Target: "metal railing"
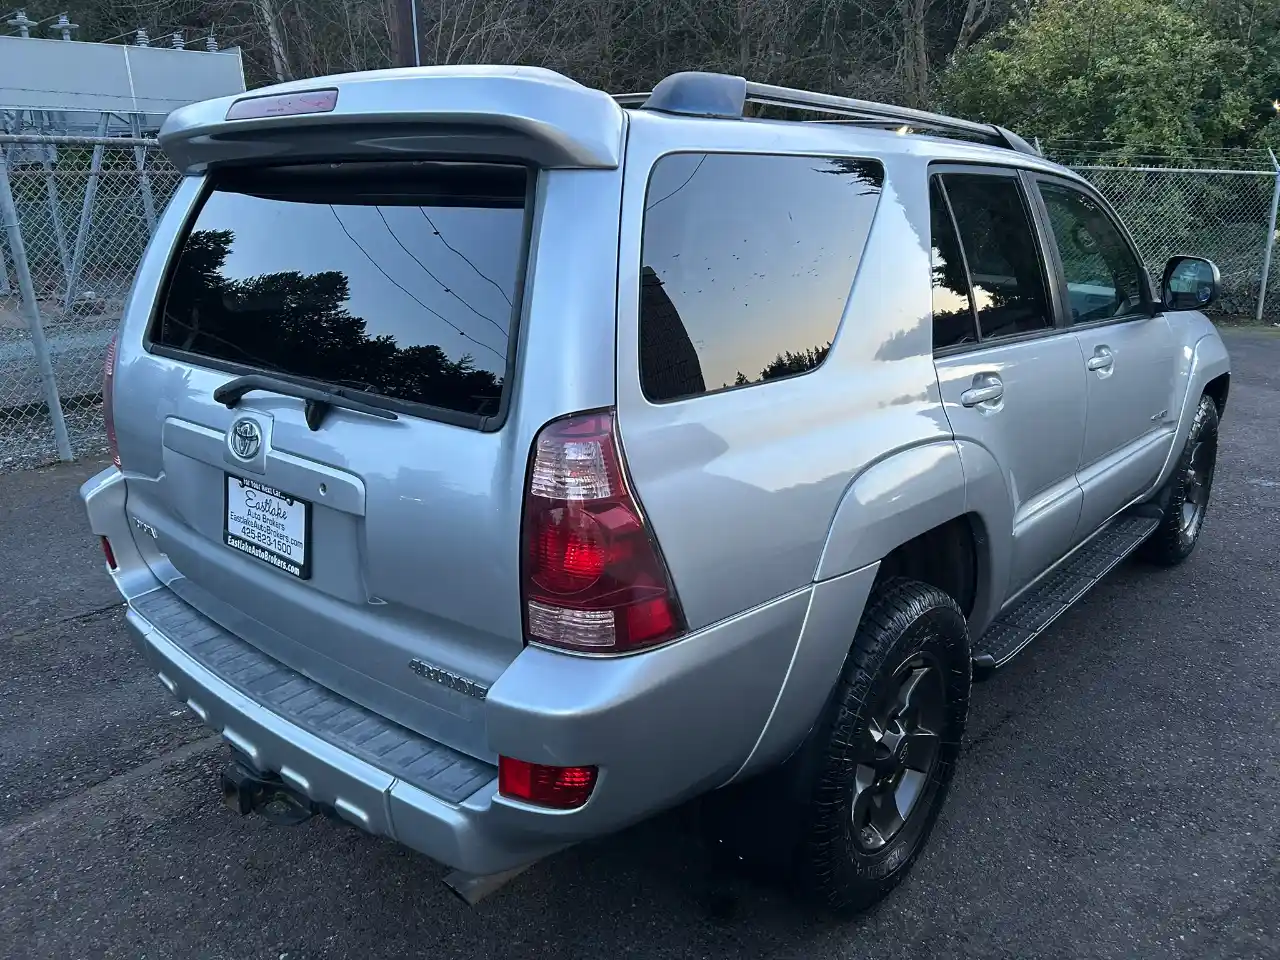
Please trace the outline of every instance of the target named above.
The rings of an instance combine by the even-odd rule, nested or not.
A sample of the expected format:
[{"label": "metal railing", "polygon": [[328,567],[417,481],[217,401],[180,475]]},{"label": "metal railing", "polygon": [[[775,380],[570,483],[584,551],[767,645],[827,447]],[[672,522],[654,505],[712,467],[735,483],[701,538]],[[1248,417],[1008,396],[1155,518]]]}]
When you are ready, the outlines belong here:
[{"label": "metal railing", "polygon": [[[0,134],[0,473],[105,452],[101,412],[102,363],[139,263],[160,214],[181,178],[151,139]],[[1280,167],[1273,154],[1249,152],[1204,167],[1118,164],[1077,156],[1073,166],[1102,190],[1132,230],[1155,278],[1168,256],[1191,252],[1215,260],[1222,273],[1222,293],[1217,309],[1233,316],[1280,320],[1280,265],[1275,261],[1277,206],[1280,202]]]}]

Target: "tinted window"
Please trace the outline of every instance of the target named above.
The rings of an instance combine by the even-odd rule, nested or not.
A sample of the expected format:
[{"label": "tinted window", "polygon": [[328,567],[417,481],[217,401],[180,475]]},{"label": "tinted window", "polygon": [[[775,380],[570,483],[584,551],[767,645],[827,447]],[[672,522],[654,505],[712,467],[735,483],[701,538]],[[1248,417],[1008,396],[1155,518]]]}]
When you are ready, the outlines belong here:
[{"label": "tinted window", "polygon": [[1040,188],[1048,213],[1066,281],[1072,321],[1082,323],[1135,313],[1142,308],[1144,297],[1143,268],[1120,232],[1099,205],[1079,191],[1061,185],[1044,183]]},{"label": "tinted window", "polygon": [[978,340],[968,279],[954,225],[940,181],[936,176],[930,183],[933,310],[933,345],[936,350]]},{"label": "tinted window", "polygon": [[967,174],[945,174],[944,181],[966,256],[978,313],[979,329],[983,340],[1032,332],[1053,326],[1045,276],[1031,221],[1016,178]]},{"label": "tinted window", "polygon": [[881,191],[883,174],[878,162],[840,158],[705,154],[680,154],[664,157],[655,167],[647,190],[640,303],[640,375],[646,397],[661,402],[805,372],[824,361],[847,301]]},{"label": "tinted window", "polygon": [[177,260],[153,341],[159,345],[247,368],[340,385],[376,395],[468,413],[490,415],[497,411],[506,369],[517,284],[524,247],[525,170],[455,164],[314,164],[242,174],[217,181],[201,208]]}]

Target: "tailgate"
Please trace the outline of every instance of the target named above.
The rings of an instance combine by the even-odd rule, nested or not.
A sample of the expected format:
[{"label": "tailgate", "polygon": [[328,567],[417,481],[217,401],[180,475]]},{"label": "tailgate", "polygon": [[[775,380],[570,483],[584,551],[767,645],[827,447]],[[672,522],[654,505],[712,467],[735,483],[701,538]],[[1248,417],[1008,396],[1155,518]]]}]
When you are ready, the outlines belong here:
[{"label": "tailgate", "polygon": [[[285,663],[391,717],[465,749],[484,752],[476,728],[483,690],[522,647],[518,599],[518,538],[524,450],[513,451],[505,417],[527,236],[531,173],[516,165],[403,163],[303,165],[212,176],[178,249],[149,332],[149,349],[121,372],[115,415],[124,446],[147,444],[154,468],[129,477],[129,510],[155,531],[155,547],[173,590],[198,609]],[[246,382],[253,387],[230,396],[219,388]]]}]

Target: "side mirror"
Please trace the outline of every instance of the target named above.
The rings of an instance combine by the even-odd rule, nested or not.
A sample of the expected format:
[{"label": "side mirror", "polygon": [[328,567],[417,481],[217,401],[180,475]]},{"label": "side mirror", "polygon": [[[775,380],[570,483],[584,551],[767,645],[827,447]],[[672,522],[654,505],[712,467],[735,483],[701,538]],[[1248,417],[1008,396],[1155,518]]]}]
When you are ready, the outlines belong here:
[{"label": "side mirror", "polygon": [[1208,307],[1217,297],[1221,281],[1219,270],[1213,262],[1203,258],[1184,256],[1175,256],[1168,261],[1164,271],[1160,297],[1166,308],[1172,310],[1202,310]]}]

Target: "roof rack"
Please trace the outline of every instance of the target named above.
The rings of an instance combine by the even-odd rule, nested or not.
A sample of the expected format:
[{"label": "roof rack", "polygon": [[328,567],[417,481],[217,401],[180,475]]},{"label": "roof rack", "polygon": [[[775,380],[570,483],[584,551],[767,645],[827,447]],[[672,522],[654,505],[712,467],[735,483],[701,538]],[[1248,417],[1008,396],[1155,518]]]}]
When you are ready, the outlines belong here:
[{"label": "roof rack", "polygon": [[748,81],[741,77],[724,74],[691,71],[672,74],[658,83],[651,92],[614,95],[620,105],[679,115],[731,119],[743,119],[747,102],[837,116],[842,119],[825,122],[844,122],[889,127],[905,127],[949,135],[959,135],[1038,157],[1041,153],[1023,138],[999,125],[981,123],[903,107]]}]

